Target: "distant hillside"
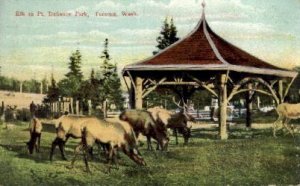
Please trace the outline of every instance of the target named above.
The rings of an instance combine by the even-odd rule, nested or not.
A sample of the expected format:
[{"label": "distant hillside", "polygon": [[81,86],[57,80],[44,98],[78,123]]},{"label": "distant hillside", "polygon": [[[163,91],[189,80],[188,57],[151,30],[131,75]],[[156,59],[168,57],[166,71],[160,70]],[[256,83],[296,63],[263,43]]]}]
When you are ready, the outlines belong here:
[{"label": "distant hillside", "polygon": [[29,108],[30,103],[31,103],[33,100],[35,104],[41,104],[43,100],[46,95],[44,94],[27,93],[23,93],[8,91],[0,91],[0,102],[4,101],[4,104],[7,105],[16,105],[18,109],[21,108]]}]

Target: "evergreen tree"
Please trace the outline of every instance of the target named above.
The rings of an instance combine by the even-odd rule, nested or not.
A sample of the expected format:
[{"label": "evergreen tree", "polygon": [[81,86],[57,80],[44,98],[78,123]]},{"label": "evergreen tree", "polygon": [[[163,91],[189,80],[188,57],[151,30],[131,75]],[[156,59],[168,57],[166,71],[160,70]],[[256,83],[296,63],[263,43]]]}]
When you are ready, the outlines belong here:
[{"label": "evergreen tree", "polygon": [[81,71],[81,57],[82,57],[79,50],[75,50],[77,51],[73,53],[72,54],[69,59],[70,59],[69,66],[70,71],[65,75],[67,78],[71,78],[73,77],[79,81],[80,82],[82,81],[83,77],[83,75]]},{"label": "evergreen tree", "polygon": [[154,51],[153,54],[155,54],[159,52],[172,44],[179,40],[179,39],[177,36],[177,30],[173,20],[173,18],[171,18],[170,23],[166,17],[165,19],[162,28],[162,29],[160,32],[160,36],[158,36],[156,40],[158,43],[158,45],[156,46],[158,49],[158,51]]},{"label": "evergreen tree", "polygon": [[[117,68],[116,64],[112,64],[108,49],[108,45],[109,41],[106,37],[104,44],[104,49],[100,58],[103,59],[103,63],[100,66],[100,70],[99,89],[98,87],[99,93],[99,100],[103,106],[104,101],[108,101],[109,106],[113,104],[116,106],[116,109],[122,109],[123,107],[124,98],[122,96],[121,86],[120,79],[118,76],[117,72]],[[91,74],[91,77],[95,75],[93,74],[95,73]]]},{"label": "evergreen tree", "polygon": [[52,73],[51,76],[51,84],[48,88],[47,95],[45,99],[44,98],[44,102],[48,102],[52,103],[59,100],[59,90],[56,83],[56,82],[54,78]]},{"label": "evergreen tree", "polygon": [[83,77],[83,75],[81,71],[81,55],[79,50],[77,50],[70,56],[69,69],[70,71],[65,75],[66,77],[58,83],[58,86],[60,90],[60,92],[62,96],[66,96],[73,97],[75,100],[80,98],[80,89]]}]

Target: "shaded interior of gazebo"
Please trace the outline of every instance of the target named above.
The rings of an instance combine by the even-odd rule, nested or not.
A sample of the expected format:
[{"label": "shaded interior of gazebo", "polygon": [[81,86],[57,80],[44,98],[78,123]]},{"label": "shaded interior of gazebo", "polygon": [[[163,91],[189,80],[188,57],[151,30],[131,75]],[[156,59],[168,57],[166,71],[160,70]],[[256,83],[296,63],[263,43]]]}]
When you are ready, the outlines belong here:
[{"label": "shaded interior of gazebo", "polygon": [[129,90],[131,108],[142,109],[143,105],[143,99],[150,93],[158,87],[161,86],[171,89],[181,97],[184,103],[190,97],[192,92],[196,89],[204,89],[208,91],[217,98],[220,110],[219,117],[219,133],[221,139],[228,139],[226,123],[227,117],[227,106],[234,96],[241,93],[249,93],[247,104],[251,104],[251,97],[254,92],[271,96],[277,105],[283,102],[292,83],[297,75],[296,72],[291,71],[277,67],[259,59],[231,44],[213,32],[209,26],[205,18],[204,7],[202,16],[196,28],[187,36],[153,56],[140,62],[125,66],[123,70],[123,75],[127,86]]}]

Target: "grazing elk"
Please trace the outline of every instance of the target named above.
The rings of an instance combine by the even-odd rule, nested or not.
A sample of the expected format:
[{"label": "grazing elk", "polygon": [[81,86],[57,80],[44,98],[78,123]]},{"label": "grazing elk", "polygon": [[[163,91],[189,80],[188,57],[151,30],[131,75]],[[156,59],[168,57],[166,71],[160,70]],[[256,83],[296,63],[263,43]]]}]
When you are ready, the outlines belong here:
[{"label": "grazing elk", "polygon": [[129,124],[125,122],[119,123],[110,123],[106,121],[95,118],[90,118],[83,122],[85,123],[82,129],[82,140],[75,150],[75,154],[70,166],[67,168],[73,168],[77,157],[82,149],[84,153],[84,160],[86,167],[86,171],[90,172],[87,159],[87,153],[92,146],[96,143],[108,144],[108,151],[109,157],[108,168],[110,172],[111,164],[113,158],[118,168],[117,154],[117,150],[121,150],[131,159],[136,163],[140,165],[146,165],[145,160],[141,157],[137,147],[136,138],[135,134],[133,130]]},{"label": "grazing elk", "polygon": [[177,131],[183,135],[184,140],[184,144],[187,144],[189,139],[191,136],[191,127],[188,127],[187,122],[190,121],[194,121],[194,118],[185,112],[184,110],[177,113],[173,113],[165,109],[159,107],[155,107],[153,108],[149,108],[148,111],[150,112],[154,119],[157,123],[161,123],[163,125],[167,128],[173,129],[175,133],[176,143],[177,144],[178,144],[178,140]]},{"label": "grazing elk", "polygon": [[[278,118],[273,124],[273,136],[276,137],[276,131],[281,129],[286,128],[290,134],[294,137],[294,128],[288,125],[288,122],[292,119],[296,119],[300,118],[300,103],[298,104],[297,104],[282,103],[277,106],[276,110],[278,114]],[[282,121],[282,125],[281,123]]]},{"label": "grazing elk", "polygon": [[38,118],[34,117],[33,117],[30,122],[29,125],[30,138],[29,142],[26,143],[30,154],[32,154],[35,147],[37,153],[38,152],[39,152],[40,147],[40,143],[42,130],[42,124]]},{"label": "grazing elk", "polygon": [[81,133],[81,129],[83,124],[87,124],[84,121],[94,117],[87,117],[71,115],[64,115],[53,122],[55,122],[56,132],[57,137],[55,139],[52,143],[52,145],[50,153],[50,161],[52,161],[53,156],[56,146],[60,146],[59,147],[61,154],[63,160],[67,160],[65,156],[64,148],[65,144],[70,137],[77,139],[81,138],[82,134]]},{"label": "grazing elk", "polygon": [[140,132],[141,133],[148,138],[147,139],[148,150],[152,150],[151,142],[151,138],[154,138],[158,143],[162,150],[166,150],[167,148],[168,143],[169,139],[167,135],[167,131],[165,126],[159,123],[156,123],[151,115],[148,111],[140,110],[127,110],[125,111],[124,111],[120,114],[119,119],[123,121],[127,121],[132,127],[136,135],[136,137],[138,137]]}]

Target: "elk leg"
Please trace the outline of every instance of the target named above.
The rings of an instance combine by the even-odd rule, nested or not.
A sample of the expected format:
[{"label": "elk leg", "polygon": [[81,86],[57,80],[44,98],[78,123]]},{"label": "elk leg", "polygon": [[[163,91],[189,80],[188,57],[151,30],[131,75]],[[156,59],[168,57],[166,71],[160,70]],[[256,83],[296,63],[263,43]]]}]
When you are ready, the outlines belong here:
[{"label": "elk leg", "polygon": [[113,156],[114,148],[113,150],[113,146],[114,145],[110,144],[109,149],[109,156],[108,169],[108,173],[110,173],[111,165]]},{"label": "elk leg", "polygon": [[151,137],[149,136],[147,136],[147,149],[149,150],[153,150],[151,143]]},{"label": "elk leg", "polygon": [[175,140],[177,146],[178,144],[178,135],[176,127],[174,130]]},{"label": "elk leg", "polygon": [[53,156],[55,148],[56,148],[56,146],[60,144],[61,139],[60,139],[56,137],[54,141],[52,143],[50,154],[50,161],[52,161]]},{"label": "elk leg", "polygon": [[74,164],[76,160],[78,155],[82,149],[83,148],[83,144],[81,143],[75,148],[74,152],[74,156],[69,167],[68,165],[67,168],[72,169],[74,166]]},{"label": "elk leg", "polygon": [[90,153],[90,150],[92,147],[89,148],[88,146],[84,145],[83,146],[84,150],[83,151],[84,160],[86,168],[86,172],[90,173],[91,172],[88,165],[87,154],[89,151]]},{"label": "elk leg", "polygon": [[119,167],[119,164],[117,154],[117,148],[114,148],[114,163],[116,164],[116,168],[118,171]]},{"label": "elk leg", "polygon": [[67,158],[65,156],[65,148],[64,150],[65,142],[61,139],[59,139],[59,145],[58,143],[61,154],[63,160],[67,160]]},{"label": "elk leg", "polygon": [[42,133],[38,134],[38,138],[37,141],[38,139],[37,144],[38,142],[36,150],[38,152],[40,152],[40,144],[41,134]]},{"label": "elk leg", "polygon": [[88,149],[88,152],[92,160],[94,159],[93,152],[93,147],[92,147]]},{"label": "elk leg", "polygon": [[[157,150],[161,149],[158,147],[160,147],[159,143],[157,143],[156,150]],[[162,148],[162,147],[161,146],[161,148]]]},{"label": "elk leg", "polygon": [[291,119],[287,118],[286,117],[285,123],[284,121],[283,125],[293,137],[294,138],[293,128],[292,130],[291,128],[288,124]]},{"label": "elk leg", "polygon": [[274,138],[278,137],[276,136],[276,132],[278,127],[277,123],[281,121],[283,118],[282,116],[279,116],[277,120],[273,123],[273,136]]}]

